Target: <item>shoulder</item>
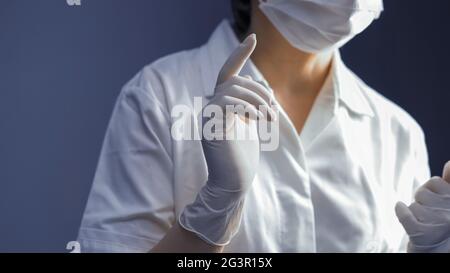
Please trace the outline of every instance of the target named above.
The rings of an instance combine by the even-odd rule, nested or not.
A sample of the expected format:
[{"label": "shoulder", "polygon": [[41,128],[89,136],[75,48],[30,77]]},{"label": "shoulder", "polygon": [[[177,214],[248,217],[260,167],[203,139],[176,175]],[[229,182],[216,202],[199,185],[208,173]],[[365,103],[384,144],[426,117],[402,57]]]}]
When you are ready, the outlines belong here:
[{"label": "shoulder", "polygon": [[122,87],[122,94],[125,96],[134,96],[138,94],[166,109],[176,103],[183,103],[183,100],[191,98],[197,94],[201,96],[204,89],[203,85],[203,78],[202,69],[204,69],[205,59],[203,56],[203,46],[195,49],[182,51],[163,57],[144,67],[129,81]]},{"label": "shoulder", "polygon": [[401,107],[394,102],[384,96],[368,85],[357,77],[357,82],[360,87],[362,92],[371,106],[374,111],[374,115],[382,122],[390,124],[393,130],[401,130],[419,134],[423,134],[422,128],[412,115],[410,114]]},{"label": "shoulder", "polygon": [[406,111],[401,107],[372,88],[355,75],[358,84],[363,94],[372,108],[374,114],[374,118],[385,127],[390,130],[390,132],[399,137],[404,136],[423,138],[424,133],[418,122]]}]

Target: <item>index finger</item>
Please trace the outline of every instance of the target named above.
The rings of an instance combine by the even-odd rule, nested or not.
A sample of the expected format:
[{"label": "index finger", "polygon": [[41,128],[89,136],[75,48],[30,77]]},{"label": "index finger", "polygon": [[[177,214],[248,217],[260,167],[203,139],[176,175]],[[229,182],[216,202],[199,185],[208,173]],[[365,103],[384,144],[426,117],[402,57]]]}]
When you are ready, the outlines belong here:
[{"label": "index finger", "polygon": [[246,62],[253,52],[255,48],[257,43],[255,34],[252,34],[246,38],[233,52],[229,57],[223,66],[219,74],[217,81],[217,86],[223,83],[231,77],[231,76],[239,74]]}]

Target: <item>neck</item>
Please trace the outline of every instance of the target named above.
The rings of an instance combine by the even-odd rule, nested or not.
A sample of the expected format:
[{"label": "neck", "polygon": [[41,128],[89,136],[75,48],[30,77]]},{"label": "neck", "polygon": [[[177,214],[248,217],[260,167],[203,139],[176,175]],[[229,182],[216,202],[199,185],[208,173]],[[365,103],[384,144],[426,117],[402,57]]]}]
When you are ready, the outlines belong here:
[{"label": "neck", "polygon": [[258,44],[252,56],[252,60],[270,84],[274,91],[278,93],[290,93],[310,95],[316,95],[322,87],[329,73],[332,60],[333,52],[327,52],[316,54],[309,53],[301,51],[293,47],[289,43],[275,28],[260,10],[257,8],[253,8],[252,21],[250,31],[257,34]]}]

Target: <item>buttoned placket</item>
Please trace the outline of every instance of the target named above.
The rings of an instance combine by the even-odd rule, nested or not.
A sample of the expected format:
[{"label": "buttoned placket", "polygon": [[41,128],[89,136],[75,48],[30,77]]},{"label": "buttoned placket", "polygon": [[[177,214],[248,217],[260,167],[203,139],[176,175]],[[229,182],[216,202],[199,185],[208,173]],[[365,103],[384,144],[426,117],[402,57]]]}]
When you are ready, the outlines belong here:
[{"label": "buttoned placket", "polygon": [[[307,165],[307,162],[305,150],[302,140],[288,115],[274,96],[272,96],[279,114],[278,120],[280,128],[279,127],[279,132],[283,132],[287,135],[279,136],[289,140],[289,147],[296,150],[289,151],[294,155],[300,170],[299,177],[301,177],[299,183],[289,185],[302,196],[306,197],[308,201],[308,205],[309,209],[307,213],[309,215],[304,215],[307,225],[307,230],[303,231],[310,236],[303,236],[303,245],[309,247],[308,251],[312,252],[316,252],[314,213],[314,209],[311,197],[311,192],[310,177]],[[274,91],[273,90],[254,64],[250,60],[244,68],[244,73],[248,73],[253,76],[254,79],[263,85],[274,95]],[[287,249],[289,252],[291,249]]]},{"label": "buttoned placket", "polygon": [[[301,175],[304,179],[301,183],[291,186],[306,196],[308,196],[310,201],[311,215],[309,223],[311,228],[311,243],[315,248],[314,207],[312,198],[310,174],[307,162],[307,151],[312,148],[314,142],[336,120],[339,105],[338,100],[338,84],[336,80],[337,74],[336,61],[334,58],[332,69],[317,97],[309,114],[302,131],[298,133],[293,123],[285,111],[275,97],[273,96],[279,112],[280,131],[287,132],[287,138],[291,141],[291,145],[295,148],[295,153],[297,162],[303,173]],[[247,71],[252,73],[257,80],[267,88],[274,95],[273,90],[253,63],[249,61]]]}]

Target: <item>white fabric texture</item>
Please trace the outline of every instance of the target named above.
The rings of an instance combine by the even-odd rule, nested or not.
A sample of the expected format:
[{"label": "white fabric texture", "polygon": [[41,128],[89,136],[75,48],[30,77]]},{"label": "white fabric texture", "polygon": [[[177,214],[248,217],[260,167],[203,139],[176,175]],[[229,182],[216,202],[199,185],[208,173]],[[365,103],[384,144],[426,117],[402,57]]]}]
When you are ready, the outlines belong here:
[{"label": "white fabric texture", "polygon": [[[336,50],[331,73],[315,104],[300,136],[282,109],[280,116],[280,143],[277,150],[270,152],[262,152],[257,174],[243,204],[240,228],[235,237],[225,248],[225,252],[391,252],[406,251],[406,234],[396,217],[394,208],[397,201],[411,202],[415,190],[430,177],[424,135],[418,124],[404,111],[366,85],[345,66]],[[150,250],[168,231],[187,204],[192,203],[207,179],[208,171],[200,141],[176,141],[171,138],[170,129],[173,121],[170,112],[174,105],[184,104],[194,109],[193,98],[197,96],[207,98],[212,95],[219,70],[232,51],[239,43],[228,22],[223,21],[205,46],[165,57],[144,68],[124,88],[118,100],[107,131],[92,188],[79,232],[79,238],[84,252],[142,252]],[[257,80],[265,80],[250,60],[244,68],[242,74],[248,74]]]}]

